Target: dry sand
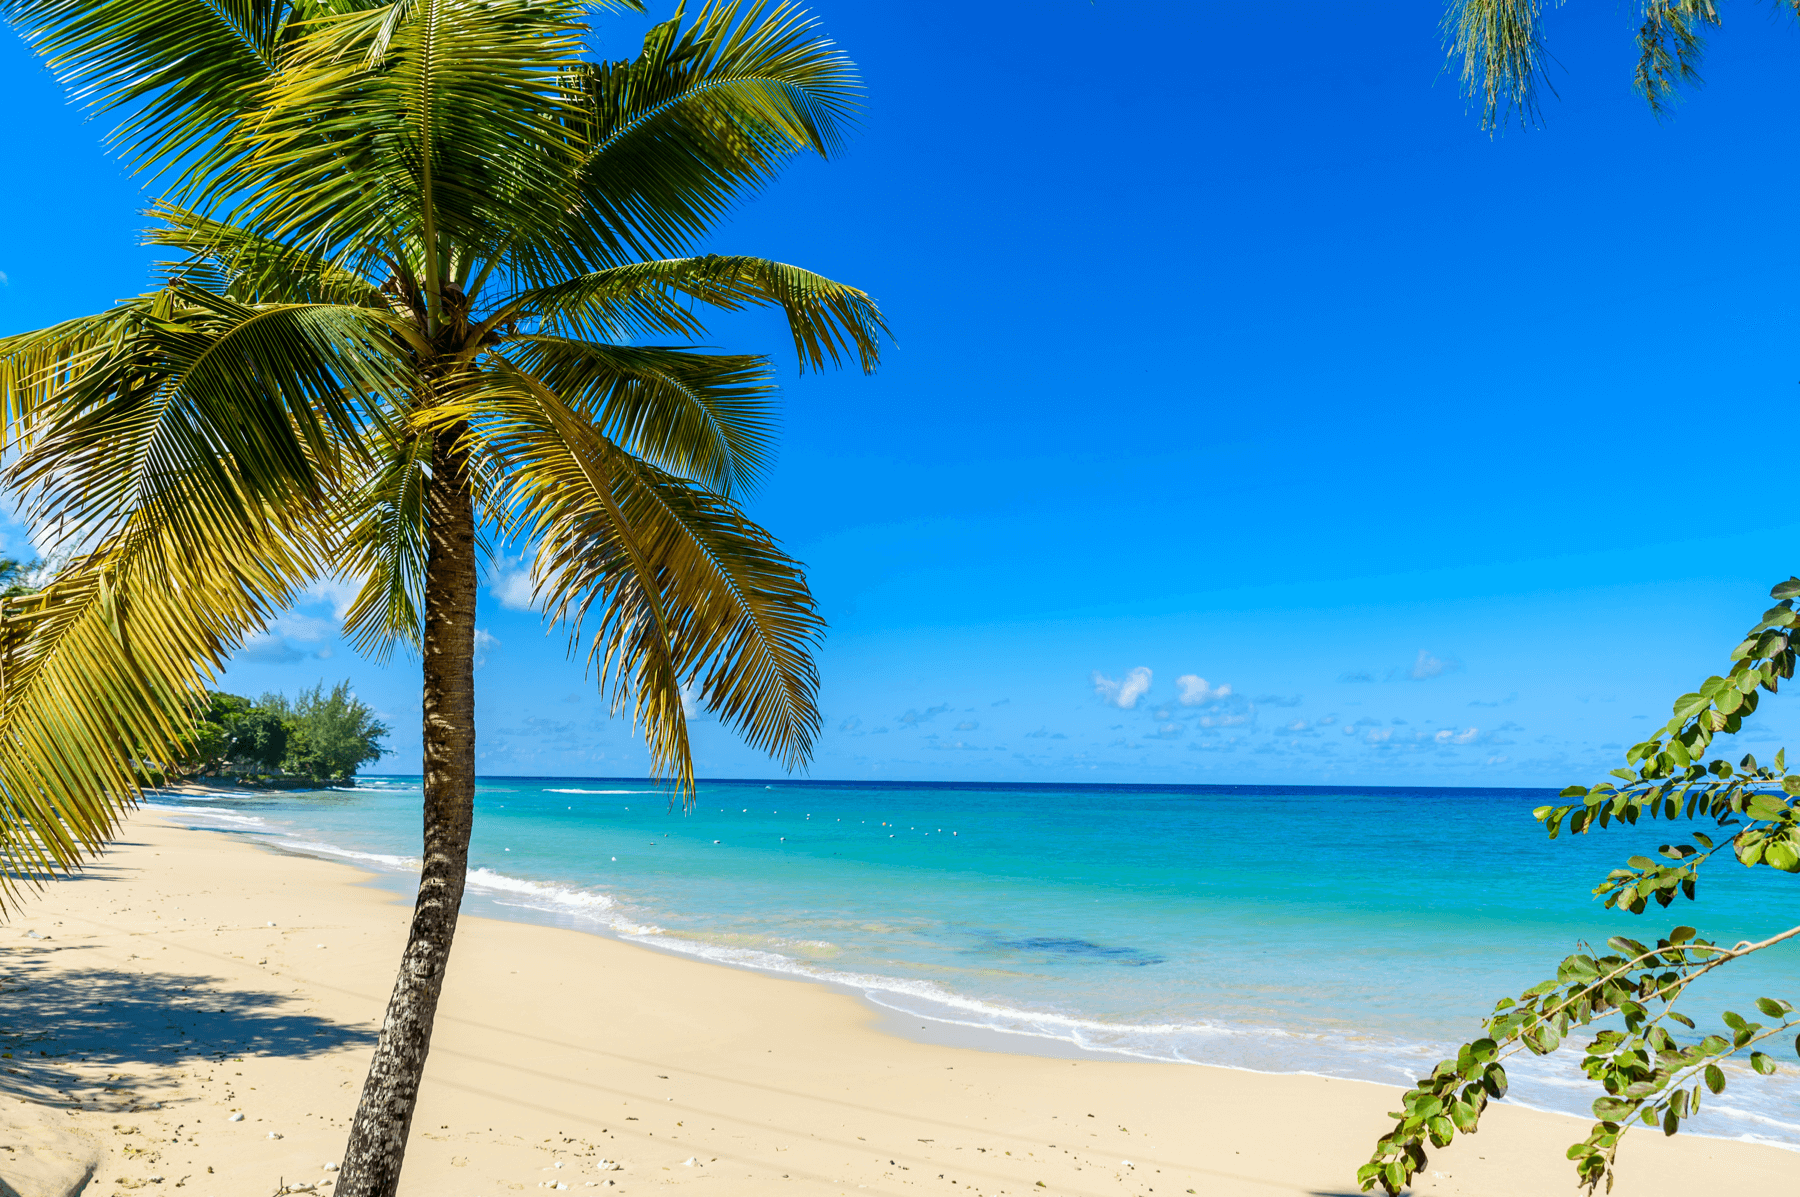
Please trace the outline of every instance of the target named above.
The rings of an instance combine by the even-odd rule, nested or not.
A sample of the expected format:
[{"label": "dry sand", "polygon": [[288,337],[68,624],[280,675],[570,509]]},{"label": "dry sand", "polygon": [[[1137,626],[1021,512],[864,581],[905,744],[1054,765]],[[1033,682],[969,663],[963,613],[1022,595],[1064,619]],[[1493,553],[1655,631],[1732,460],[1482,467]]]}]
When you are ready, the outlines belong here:
[{"label": "dry sand", "polygon": [[[857,998],[818,985],[690,960],[575,931],[465,917],[457,939],[401,1190],[407,1197],[488,1197],[549,1186],[616,1195],[685,1186],[703,1194],[1308,1195],[1346,1194],[1399,1091],[1371,1084],[1165,1064],[1057,1059],[910,1042],[877,1029],[878,1017]],[[276,853],[139,812],[115,848],[77,879],[55,883],[3,928],[0,1125],[13,1132],[46,1119],[86,1142],[101,1160],[87,1195],[184,1189],[183,1197],[258,1197],[331,1178],[405,931],[407,909],[348,865]],[[1419,1192],[1505,1196],[1575,1193],[1563,1148],[1586,1132],[1576,1119],[1498,1106],[1480,1135],[1437,1155]],[[1617,1194],[1794,1194],[1800,1155],[1764,1146],[1641,1133],[1627,1141]]]}]

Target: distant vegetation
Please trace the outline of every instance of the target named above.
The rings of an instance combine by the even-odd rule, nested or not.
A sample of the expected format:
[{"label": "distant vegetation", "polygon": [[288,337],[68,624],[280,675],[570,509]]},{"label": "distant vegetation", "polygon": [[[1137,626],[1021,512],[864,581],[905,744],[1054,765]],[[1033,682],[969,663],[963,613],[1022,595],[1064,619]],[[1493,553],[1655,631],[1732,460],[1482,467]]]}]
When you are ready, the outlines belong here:
[{"label": "distant vegetation", "polygon": [[289,700],[284,694],[266,693],[256,700],[225,693],[214,693],[198,725],[191,753],[182,770],[190,775],[231,777],[243,781],[318,783],[340,782],[352,779],[361,766],[379,759],[385,750],[381,740],[389,730],[366,704],[355,698],[346,679],[326,694],[321,683]]}]

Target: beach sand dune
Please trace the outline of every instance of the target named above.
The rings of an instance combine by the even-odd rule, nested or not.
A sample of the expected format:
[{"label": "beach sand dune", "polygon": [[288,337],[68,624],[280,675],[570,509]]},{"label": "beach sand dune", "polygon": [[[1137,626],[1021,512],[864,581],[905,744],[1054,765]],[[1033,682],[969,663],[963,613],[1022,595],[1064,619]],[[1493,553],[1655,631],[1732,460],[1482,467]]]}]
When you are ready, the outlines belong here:
[{"label": "beach sand dune", "polygon": [[[1399,1091],[1355,1082],[1151,1063],[1047,1058],[913,1042],[876,1029],[880,1019],[857,998],[820,986],[677,957],[576,931],[466,917],[458,937],[401,1189],[409,1197],[485,1197],[544,1188],[641,1195],[681,1186],[703,1194],[1205,1194],[1217,1197],[1321,1197],[1355,1193],[1353,1178]],[[328,1192],[405,930],[406,908],[343,864],[284,855],[143,812],[132,817],[119,844],[76,880],[54,883],[0,930],[6,960],[0,994],[0,1129],[61,1136],[71,1160],[86,1150],[99,1162],[87,1195],[183,1190],[183,1197],[262,1197],[282,1187]],[[1435,1156],[1419,1193],[1507,1196],[1576,1193],[1562,1149],[1586,1132],[1577,1119],[1497,1107],[1480,1135]],[[1765,1146],[1643,1133],[1629,1139],[1616,1193],[1622,1196],[1791,1193],[1800,1156]]]}]

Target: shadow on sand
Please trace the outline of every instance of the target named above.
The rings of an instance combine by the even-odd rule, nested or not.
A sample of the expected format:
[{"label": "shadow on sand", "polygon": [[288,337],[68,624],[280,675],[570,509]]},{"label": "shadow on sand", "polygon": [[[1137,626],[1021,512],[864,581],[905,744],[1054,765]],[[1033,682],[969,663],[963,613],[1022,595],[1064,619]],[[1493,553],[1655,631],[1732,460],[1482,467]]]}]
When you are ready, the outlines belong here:
[{"label": "shadow on sand", "polygon": [[[27,946],[0,951],[0,1054],[0,1096],[56,1105],[94,1109],[132,1109],[157,1101],[157,1091],[174,1086],[174,1067],[191,1060],[262,1055],[307,1057],[350,1044],[373,1044],[373,1033],[289,1009],[297,1000],[289,995],[262,991],[219,991],[220,978],[155,970],[85,967],[70,957],[84,948]],[[114,1076],[103,1084],[97,1083],[97,1068],[111,1069]],[[68,1068],[73,1062],[84,1066],[79,1075]]]}]

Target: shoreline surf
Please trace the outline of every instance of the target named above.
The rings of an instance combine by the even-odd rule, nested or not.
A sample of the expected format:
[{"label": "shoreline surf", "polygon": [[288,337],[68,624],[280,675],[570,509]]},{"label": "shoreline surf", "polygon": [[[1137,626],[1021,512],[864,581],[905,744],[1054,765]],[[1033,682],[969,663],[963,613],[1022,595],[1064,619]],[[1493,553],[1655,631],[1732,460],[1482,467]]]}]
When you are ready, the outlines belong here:
[{"label": "shoreline surf", "polygon": [[[1426,1072],[1453,1045],[1401,1040],[1369,1033],[1339,1037],[1275,1026],[1224,1025],[1204,1022],[1122,1023],[1056,1012],[1013,1007],[960,994],[934,982],[861,971],[849,972],[780,951],[780,940],[753,947],[698,938],[628,917],[612,895],[477,867],[470,872],[470,912],[508,920],[575,929],[686,958],[812,982],[854,995],[879,1016],[885,1029],[909,1039],[1056,1058],[1121,1059],[1208,1065],[1270,1075],[1314,1076],[1379,1084],[1410,1084],[1414,1074]],[[209,799],[253,796],[246,791],[223,791],[206,795],[164,793],[155,805],[168,814],[212,821],[214,827],[270,848],[350,862],[369,868],[381,888],[407,898],[407,873],[417,862],[396,854],[366,852],[321,840],[281,836],[267,820],[210,807]],[[1725,1102],[1715,1108],[1731,1121],[1695,1131],[1717,1139],[1800,1149],[1800,1127],[1755,1108],[1741,1108]],[[1528,1059],[1515,1065],[1528,1093],[1517,1093],[1509,1104],[1579,1117],[1586,1111],[1542,1098],[1539,1089],[1554,1095],[1569,1081]],[[540,788],[551,794],[659,795],[652,787],[604,786],[605,779],[566,779],[587,784]],[[201,797],[202,805],[181,809],[161,804]],[[1269,1065],[1271,1052],[1282,1052],[1291,1063]],[[483,779],[487,783],[519,783],[529,779]],[[385,787],[365,787],[372,792],[393,792]],[[379,779],[404,785],[409,779]],[[518,792],[496,784],[493,791]]]}]

